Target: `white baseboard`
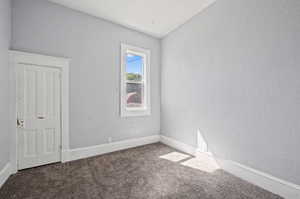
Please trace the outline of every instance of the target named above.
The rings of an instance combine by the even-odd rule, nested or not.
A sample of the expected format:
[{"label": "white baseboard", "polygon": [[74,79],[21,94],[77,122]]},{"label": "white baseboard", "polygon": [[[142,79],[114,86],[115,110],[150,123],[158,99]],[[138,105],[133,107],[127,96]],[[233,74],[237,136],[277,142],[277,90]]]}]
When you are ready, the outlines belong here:
[{"label": "white baseboard", "polygon": [[11,164],[9,163],[8,162],[2,170],[0,170],[0,188],[1,188],[3,184],[4,184],[11,174]]},{"label": "white baseboard", "polygon": [[144,145],[159,142],[160,140],[160,136],[158,135],[153,135],[155,136],[151,136],[139,138],[130,139],[122,141],[115,142],[88,147],[75,149],[63,152],[63,157],[64,161],[71,161],[85,158],[104,154],[112,152],[126,149]]},{"label": "white baseboard", "polygon": [[222,169],[249,182],[265,189],[271,192],[279,195],[287,199],[299,199],[300,197],[300,186],[284,180],[278,178],[266,173],[257,170],[241,164],[230,160],[217,159],[217,161]]},{"label": "white baseboard", "polygon": [[[271,175],[254,169],[233,161],[229,160],[225,160],[214,156],[220,167],[224,170],[253,184],[263,188],[271,192],[279,195],[287,199],[300,199],[300,186],[286,181],[275,177]],[[193,155],[196,155],[196,148],[181,142],[169,137],[161,136],[161,142],[180,151]]]},{"label": "white baseboard", "polygon": [[69,155],[69,151],[71,150],[68,150],[62,149],[61,158],[61,162],[64,163],[70,161]]},{"label": "white baseboard", "polygon": [[165,144],[180,151],[184,152],[191,155],[195,156],[197,152],[197,149],[196,148],[181,142],[169,137],[163,136],[161,134],[160,139],[160,141]]}]

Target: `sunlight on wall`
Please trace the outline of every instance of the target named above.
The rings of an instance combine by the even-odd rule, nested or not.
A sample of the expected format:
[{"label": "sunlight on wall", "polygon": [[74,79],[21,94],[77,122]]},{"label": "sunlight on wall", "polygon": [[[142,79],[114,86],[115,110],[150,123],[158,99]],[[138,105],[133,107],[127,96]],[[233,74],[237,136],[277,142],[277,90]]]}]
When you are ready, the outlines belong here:
[{"label": "sunlight on wall", "polygon": [[197,148],[197,152],[208,152],[208,145],[206,141],[202,135],[199,129],[197,131],[197,143],[198,147]]}]

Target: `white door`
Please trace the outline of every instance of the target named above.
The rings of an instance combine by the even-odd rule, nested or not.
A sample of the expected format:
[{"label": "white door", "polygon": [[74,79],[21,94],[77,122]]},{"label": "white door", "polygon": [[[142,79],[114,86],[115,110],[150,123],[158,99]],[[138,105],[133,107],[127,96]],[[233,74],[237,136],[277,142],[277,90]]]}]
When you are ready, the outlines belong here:
[{"label": "white door", "polygon": [[61,143],[61,122],[60,109],[61,89],[60,70],[53,67],[49,67],[25,64],[17,64],[17,125],[18,169],[23,169],[47,164],[61,161],[61,153],[60,149]]}]

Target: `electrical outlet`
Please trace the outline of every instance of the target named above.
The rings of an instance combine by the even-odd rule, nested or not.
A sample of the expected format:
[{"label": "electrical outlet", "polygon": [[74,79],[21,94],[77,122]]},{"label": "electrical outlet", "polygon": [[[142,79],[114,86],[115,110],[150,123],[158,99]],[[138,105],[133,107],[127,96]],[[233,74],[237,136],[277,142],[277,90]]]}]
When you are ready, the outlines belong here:
[{"label": "electrical outlet", "polygon": [[108,143],[111,143],[112,141],[112,137],[109,137],[108,139]]}]

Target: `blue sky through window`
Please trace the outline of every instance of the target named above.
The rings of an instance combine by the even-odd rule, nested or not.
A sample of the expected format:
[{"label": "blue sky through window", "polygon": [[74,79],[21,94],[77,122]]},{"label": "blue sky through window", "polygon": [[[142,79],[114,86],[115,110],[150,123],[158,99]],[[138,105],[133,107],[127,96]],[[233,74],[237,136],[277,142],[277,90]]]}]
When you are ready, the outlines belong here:
[{"label": "blue sky through window", "polygon": [[127,54],[126,59],[126,72],[129,73],[143,74],[143,57],[137,55],[131,54]]}]

